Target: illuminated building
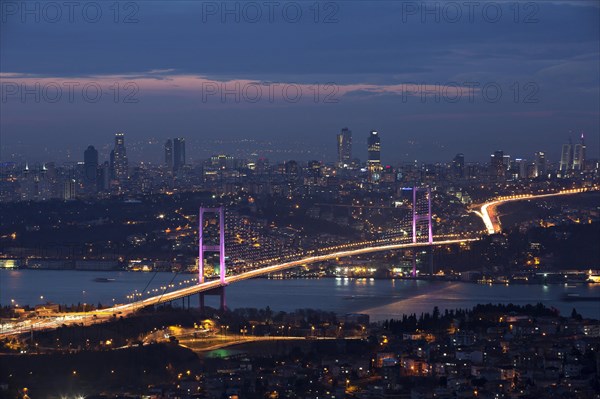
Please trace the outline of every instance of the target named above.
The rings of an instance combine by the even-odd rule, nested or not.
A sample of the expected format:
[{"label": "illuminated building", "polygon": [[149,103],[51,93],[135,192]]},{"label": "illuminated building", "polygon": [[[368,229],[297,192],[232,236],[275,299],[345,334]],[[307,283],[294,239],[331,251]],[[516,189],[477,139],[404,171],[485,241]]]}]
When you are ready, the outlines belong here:
[{"label": "illuminated building", "polygon": [[506,168],[504,164],[505,160],[503,151],[497,150],[491,155],[490,164],[490,174],[492,178],[499,179],[504,179],[505,175]]},{"label": "illuminated building", "polygon": [[381,144],[380,137],[377,131],[371,131],[367,141],[368,147],[368,156],[367,167],[369,175],[369,182],[376,182],[380,181],[382,168],[381,163]]},{"label": "illuminated building", "polygon": [[97,191],[98,160],[98,151],[94,147],[90,145],[84,152],[84,180],[83,182],[85,190],[88,194],[92,194]]},{"label": "illuminated building", "polygon": [[563,176],[567,173],[572,169],[572,160],[573,156],[572,147],[572,143],[564,144],[562,146],[559,170],[561,172],[561,176]]},{"label": "illuminated building", "polygon": [[574,146],[573,155],[573,170],[580,171],[584,171],[585,167],[586,147],[583,132],[581,135],[580,142]]},{"label": "illuminated building", "polygon": [[352,132],[347,128],[343,128],[337,136],[338,167],[342,168],[347,166],[351,163],[352,153]]},{"label": "illuminated building", "polygon": [[165,144],[165,149],[164,147],[165,153],[165,164],[168,168],[170,170],[174,169],[173,168],[173,143],[171,139],[168,139],[166,143]]},{"label": "illuminated building", "polygon": [[541,151],[539,151],[535,153],[535,169],[536,169],[535,173],[536,177],[544,178],[547,177],[547,167],[545,155],[545,152]]},{"label": "illuminated building", "polygon": [[124,140],[124,133],[116,133],[115,138],[115,144],[113,152],[111,155],[114,174],[115,179],[122,185],[128,178],[128,163],[125,145]]}]

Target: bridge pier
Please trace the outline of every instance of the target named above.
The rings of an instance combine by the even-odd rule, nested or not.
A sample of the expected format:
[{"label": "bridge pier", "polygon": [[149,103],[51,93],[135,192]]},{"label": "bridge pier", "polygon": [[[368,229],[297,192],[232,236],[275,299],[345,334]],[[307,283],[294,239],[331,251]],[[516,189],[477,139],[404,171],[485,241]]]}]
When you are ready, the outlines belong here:
[{"label": "bridge pier", "polygon": [[199,302],[201,313],[204,314],[205,312],[205,295],[219,295],[220,311],[223,312],[227,311],[226,302],[225,286],[222,286],[217,288],[207,291],[199,293]]},{"label": "bridge pier", "polygon": [[428,249],[429,259],[430,272],[430,276],[433,277],[434,271],[434,251],[433,247],[429,247]]}]

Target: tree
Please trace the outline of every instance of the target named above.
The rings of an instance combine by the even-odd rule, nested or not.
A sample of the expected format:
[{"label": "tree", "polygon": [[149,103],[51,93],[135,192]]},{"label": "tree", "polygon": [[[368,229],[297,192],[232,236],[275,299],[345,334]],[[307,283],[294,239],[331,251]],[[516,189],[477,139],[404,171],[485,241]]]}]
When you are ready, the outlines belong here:
[{"label": "tree", "polygon": [[439,319],[440,313],[438,306],[435,306],[433,310],[433,314],[432,316],[433,320],[437,321]]}]

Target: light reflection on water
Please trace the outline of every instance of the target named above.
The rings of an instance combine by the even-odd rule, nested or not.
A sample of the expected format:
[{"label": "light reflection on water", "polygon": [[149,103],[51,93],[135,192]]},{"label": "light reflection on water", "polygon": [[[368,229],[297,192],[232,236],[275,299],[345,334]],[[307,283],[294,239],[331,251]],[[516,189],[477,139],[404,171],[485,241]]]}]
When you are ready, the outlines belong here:
[{"label": "light reflection on water", "polygon": [[[256,279],[234,284],[226,289],[227,304],[230,308],[249,307],[263,308],[269,305],[273,310],[290,311],[301,308],[313,308],[340,313],[363,312],[370,314],[373,321],[413,313],[430,312],[435,305],[441,309],[470,308],[479,303],[507,303],[524,304],[541,302],[547,306],[554,306],[564,314],[570,314],[573,307],[584,316],[600,318],[600,302],[562,302],[561,297],[567,293],[578,293],[583,296],[600,297],[600,284],[567,286],[561,284],[549,285],[485,285],[457,282],[430,282],[426,281],[334,278],[282,280]],[[0,270],[0,304],[7,305],[12,298],[20,305],[41,303],[40,296],[46,301],[63,304],[90,303],[100,303],[107,304],[128,302],[127,295],[143,291],[152,279],[147,289],[151,291],[172,283],[177,288],[188,285],[185,280],[193,281],[194,275],[176,275],[169,273],[90,272],[30,270]],[[205,303],[209,306],[218,307],[218,296],[208,296]],[[114,279],[114,282],[95,282],[95,278]],[[196,306],[199,301],[192,299],[190,303]],[[182,301],[175,301],[178,307]]]}]

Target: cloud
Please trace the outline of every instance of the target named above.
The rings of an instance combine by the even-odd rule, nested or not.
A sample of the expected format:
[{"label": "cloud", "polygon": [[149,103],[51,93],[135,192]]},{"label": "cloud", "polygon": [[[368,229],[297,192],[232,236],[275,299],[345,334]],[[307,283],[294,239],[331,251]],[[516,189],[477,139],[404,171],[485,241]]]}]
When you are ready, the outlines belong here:
[{"label": "cloud", "polygon": [[283,81],[273,82],[249,79],[235,78],[217,80],[204,75],[182,74],[174,74],[174,68],[137,73],[81,76],[44,76],[32,74],[13,72],[0,73],[0,78],[4,85],[18,85],[23,88],[31,88],[39,86],[57,85],[61,87],[93,85],[100,85],[104,90],[108,90],[116,84],[125,85],[133,82],[142,94],[178,96],[197,96],[205,102],[222,101],[228,97],[239,97],[242,103],[265,103],[310,101],[322,96],[338,101],[341,97],[363,99],[375,96],[393,95],[403,97],[430,97],[441,96],[448,99],[465,99],[479,92],[479,88],[454,82],[432,84],[412,82],[389,84],[350,83],[338,84],[334,82],[318,83],[301,83],[294,81]]}]

